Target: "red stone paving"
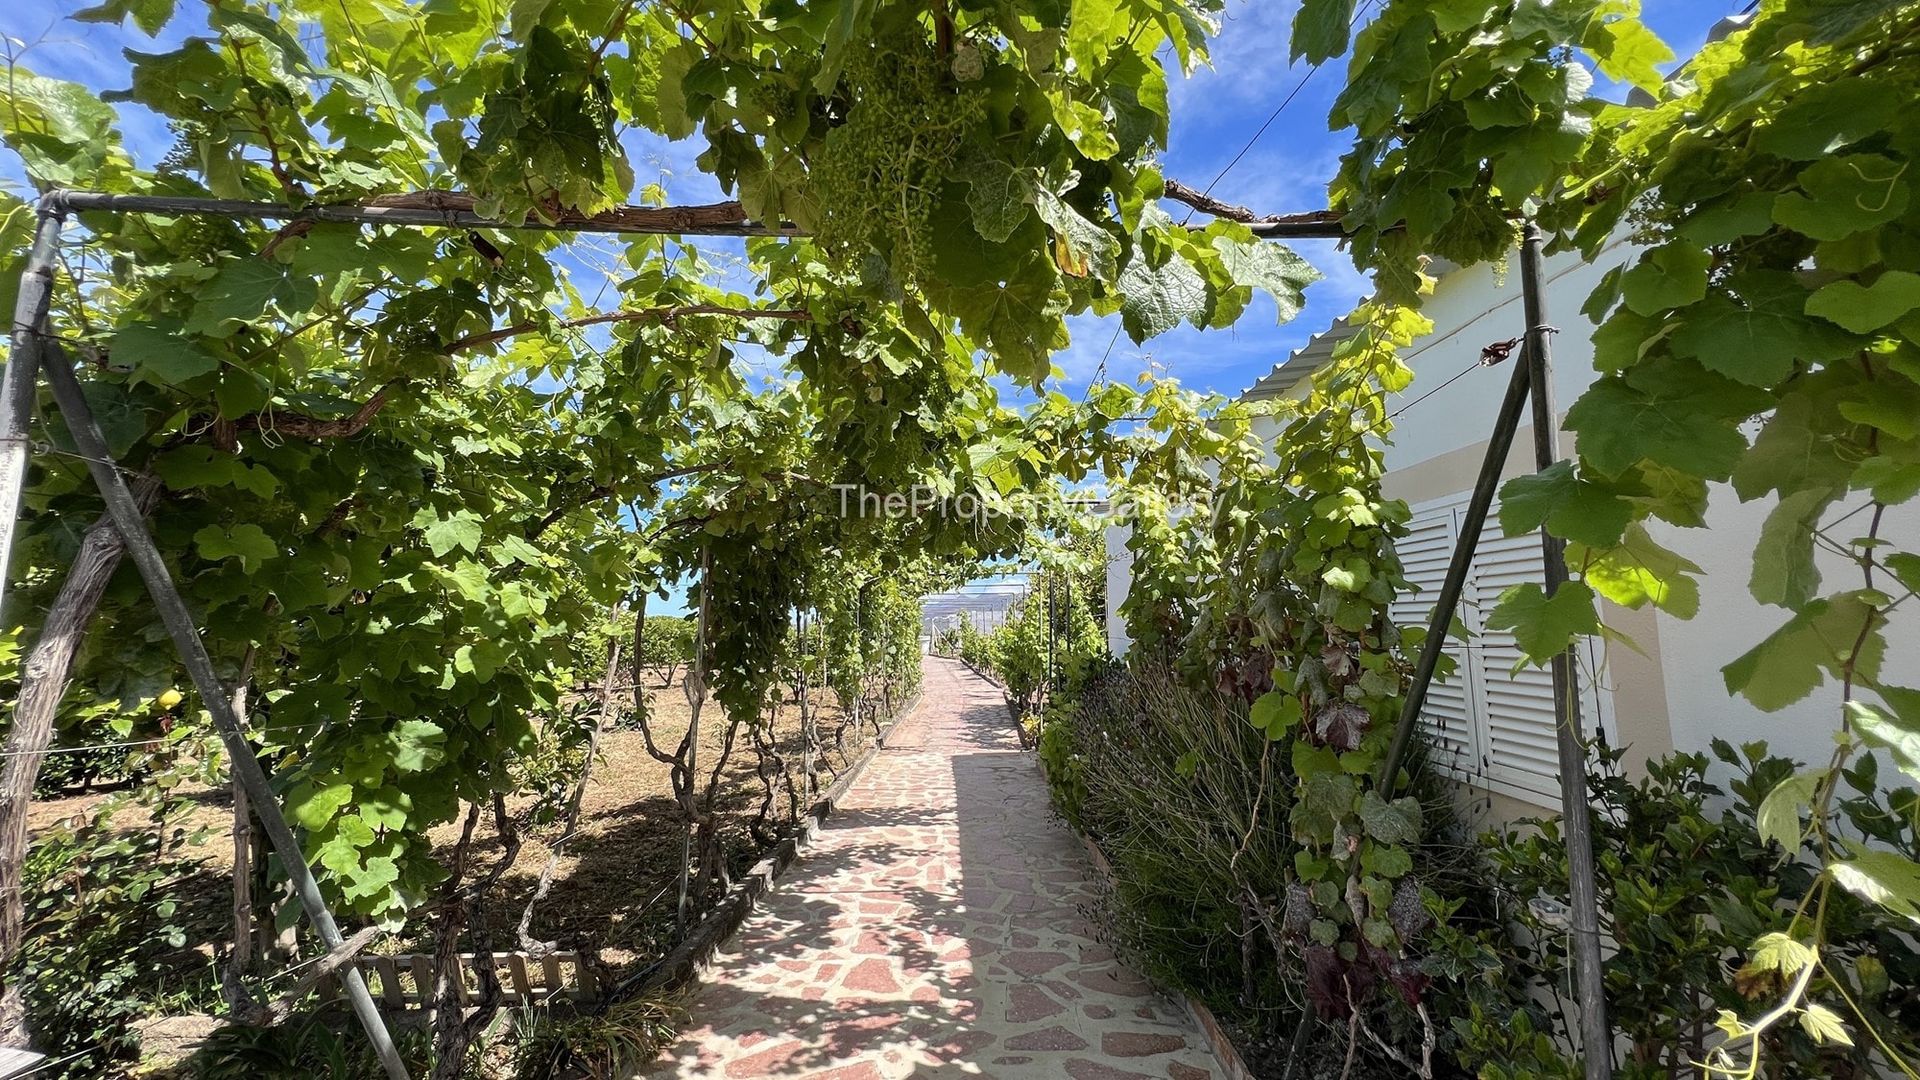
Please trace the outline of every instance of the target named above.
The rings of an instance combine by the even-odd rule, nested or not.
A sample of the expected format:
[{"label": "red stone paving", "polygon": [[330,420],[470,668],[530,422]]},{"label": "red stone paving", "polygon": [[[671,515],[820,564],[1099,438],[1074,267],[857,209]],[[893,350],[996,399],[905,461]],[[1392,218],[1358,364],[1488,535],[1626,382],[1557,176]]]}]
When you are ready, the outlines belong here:
[{"label": "red stone paving", "polygon": [[920,706],[900,725],[811,845],[702,977],[688,1029],[649,1076],[856,1078],[887,1080],[909,1077],[1138,1077],[1200,1080],[1222,1073],[1183,1005],[1159,995],[1097,942],[1084,910],[1094,898],[1093,872],[1079,843],[1050,813],[1044,783],[1019,744],[997,690],[956,662],[928,657]]}]

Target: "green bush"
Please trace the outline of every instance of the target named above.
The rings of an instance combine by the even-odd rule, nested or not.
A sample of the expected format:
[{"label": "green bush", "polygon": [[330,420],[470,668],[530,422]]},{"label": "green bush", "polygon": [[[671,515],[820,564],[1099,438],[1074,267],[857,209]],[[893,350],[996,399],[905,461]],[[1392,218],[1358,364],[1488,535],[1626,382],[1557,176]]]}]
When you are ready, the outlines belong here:
[{"label": "green bush", "polygon": [[[1878,1037],[1910,1061],[1920,1056],[1920,955],[1913,950],[1908,921],[1837,891],[1819,913],[1801,911],[1816,877],[1805,858],[1760,838],[1760,802],[1780,781],[1804,771],[1801,764],[1769,754],[1765,742],[1736,748],[1716,739],[1713,754],[1736,772],[1727,792],[1708,782],[1706,755],[1679,753],[1648,763],[1645,778],[1630,782],[1620,773],[1620,751],[1597,746],[1589,777],[1602,930],[1614,948],[1606,969],[1610,1021],[1630,1047],[1617,1075],[1632,1080],[1680,1075],[1717,1040],[1715,1021],[1722,1010],[1753,1016],[1784,995],[1781,974],[1747,966],[1752,943],[1770,932],[1795,934],[1796,912],[1821,920],[1827,941],[1820,954],[1829,976],[1812,983],[1812,1000],[1846,1015],[1848,997],[1871,1014]],[[1515,918],[1517,932],[1493,942],[1528,986],[1544,991],[1567,985],[1566,931],[1544,922],[1529,900],[1565,897],[1568,858],[1558,819],[1524,820],[1484,840],[1495,880]],[[1876,795],[1877,765],[1867,756],[1845,778],[1853,793],[1836,806],[1849,832],[1901,853],[1914,854],[1920,799],[1910,788]],[[1761,1052],[1772,1076],[1847,1077],[1874,1075],[1885,1057],[1869,1037],[1820,1045],[1797,1023],[1769,1028]],[[1489,1046],[1469,1046],[1464,1065],[1491,1064],[1510,1050],[1497,1038]],[[1563,1047],[1570,1045],[1564,1021],[1554,1031]]]},{"label": "green bush", "polygon": [[136,1055],[139,1046],[132,1024],[165,1008],[209,1007],[217,996],[210,962],[188,950],[189,943],[216,940],[227,930],[219,888],[197,891],[182,886],[204,870],[201,861],[185,854],[189,836],[176,826],[116,833],[101,820],[47,836],[33,847],[24,866],[26,935],[14,976],[22,989],[35,1047],[55,1058],[80,1055],[64,1066],[64,1075],[75,1077],[119,1075],[118,1063]]}]

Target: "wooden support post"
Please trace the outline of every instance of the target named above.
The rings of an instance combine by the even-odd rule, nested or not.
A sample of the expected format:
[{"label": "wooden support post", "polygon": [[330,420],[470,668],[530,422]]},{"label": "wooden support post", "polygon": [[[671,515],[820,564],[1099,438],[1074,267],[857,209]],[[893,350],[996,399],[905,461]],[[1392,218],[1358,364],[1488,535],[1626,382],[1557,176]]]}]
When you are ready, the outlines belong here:
[{"label": "wooden support post", "polygon": [[[1597,888],[1586,780],[1586,747],[1580,731],[1580,711],[1572,648],[1553,657],[1551,668],[1556,718],[1556,738],[1562,797],[1562,826],[1567,846],[1571,932],[1583,1056],[1587,1080],[1611,1080],[1613,1039],[1607,1015],[1599,926]],[[1545,236],[1535,224],[1526,225],[1521,252],[1522,290],[1526,326],[1525,353],[1529,373],[1536,468],[1544,471],[1558,462],[1558,422],[1553,400],[1550,363],[1552,327],[1548,325],[1541,263]],[[1543,528],[1544,592],[1551,598],[1567,580],[1563,541]]]}]

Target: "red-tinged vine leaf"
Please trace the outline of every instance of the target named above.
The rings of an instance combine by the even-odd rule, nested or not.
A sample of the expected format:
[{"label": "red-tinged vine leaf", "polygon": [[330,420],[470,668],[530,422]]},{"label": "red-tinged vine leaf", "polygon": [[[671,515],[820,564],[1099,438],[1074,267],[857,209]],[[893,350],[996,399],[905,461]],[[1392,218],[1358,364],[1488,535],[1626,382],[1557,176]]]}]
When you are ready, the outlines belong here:
[{"label": "red-tinged vine leaf", "polygon": [[1851,592],[1813,600],[1752,649],[1721,669],[1727,690],[1741,694],[1761,710],[1776,711],[1803,699],[1829,677],[1841,677],[1851,659],[1856,678],[1867,683],[1877,680],[1887,646],[1882,631],[1885,620],[1873,601],[1883,599],[1877,593]]},{"label": "red-tinged vine leaf", "polygon": [[1314,713],[1313,726],[1315,737],[1323,744],[1344,752],[1358,749],[1371,724],[1371,719],[1366,709],[1352,702],[1329,702]]},{"label": "red-tinged vine leaf", "polygon": [[1524,657],[1522,662],[1544,667],[1578,640],[1602,632],[1593,591],[1583,582],[1564,582],[1550,598],[1540,584],[1530,582],[1508,588],[1501,596],[1497,606],[1486,618],[1489,629],[1511,630]]}]

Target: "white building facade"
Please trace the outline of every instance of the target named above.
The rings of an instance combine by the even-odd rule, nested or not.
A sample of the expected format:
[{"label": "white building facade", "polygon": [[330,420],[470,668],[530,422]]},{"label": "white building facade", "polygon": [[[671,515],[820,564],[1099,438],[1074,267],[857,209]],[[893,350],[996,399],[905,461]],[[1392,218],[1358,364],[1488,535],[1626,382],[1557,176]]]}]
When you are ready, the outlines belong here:
[{"label": "white building facade", "polygon": [[[1628,771],[1674,749],[1704,752],[1716,736],[1737,745],[1764,739],[1773,751],[1810,763],[1827,759],[1840,718],[1839,687],[1828,684],[1784,711],[1765,713],[1726,691],[1720,670],[1788,619],[1787,611],[1758,604],[1747,591],[1754,547],[1772,499],[1741,503],[1728,485],[1713,485],[1705,528],[1683,529],[1658,521],[1646,522],[1653,539],[1702,566],[1700,611],[1690,620],[1603,603],[1602,620],[1631,639],[1639,649],[1588,642],[1580,654],[1583,728],[1599,726],[1610,744],[1625,747]],[[1416,375],[1401,402],[1386,456],[1385,494],[1410,504],[1411,531],[1398,547],[1407,575],[1422,591],[1393,605],[1397,622],[1424,625],[1460,531],[1464,507],[1487,450],[1488,437],[1518,350],[1503,364],[1475,369],[1484,346],[1523,335],[1519,274],[1484,265],[1445,272],[1423,310],[1435,329],[1401,353]],[[1484,619],[1506,587],[1543,578],[1539,536],[1504,537],[1495,502],[1458,613],[1474,636],[1470,643],[1448,642],[1458,666],[1454,677],[1432,689],[1423,719],[1438,764],[1487,797],[1496,818],[1551,812],[1560,802],[1550,678],[1544,669],[1513,670],[1521,655],[1510,633],[1487,629]],[[1589,262],[1570,252],[1544,261],[1548,321],[1553,327],[1553,397],[1560,414],[1595,380],[1590,322],[1579,310],[1605,271],[1636,258],[1639,250],[1622,238]],[[1349,330],[1338,322],[1247,390],[1243,397],[1292,395]],[[1109,528],[1109,642],[1119,655],[1129,644],[1117,612],[1129,582],[1125,530]],[[1889,626],[1886,671],[1920,663],[1920,635],[1911,624]],[[1534,471],[1531,426],[1523,423],[1505,463],[1506,477]],[[1920,517],[1909,511],[1886,518],[1883,535],[1915,535]],[[1848,581],[1859,569],[1834,556],[1821,564],[1829,582]],[[1561,435],[1562,457],[1574,456],[1574,434]],[[1854,510],[1856,499],[1830,510],[1830,520]]]}]

